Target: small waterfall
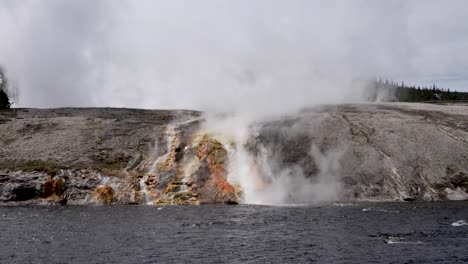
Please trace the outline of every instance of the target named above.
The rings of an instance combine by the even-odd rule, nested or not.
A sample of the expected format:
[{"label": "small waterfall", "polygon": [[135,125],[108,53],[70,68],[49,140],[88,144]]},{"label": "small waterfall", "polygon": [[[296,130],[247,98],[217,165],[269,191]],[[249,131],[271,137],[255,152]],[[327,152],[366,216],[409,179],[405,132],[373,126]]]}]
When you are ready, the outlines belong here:
[{"label": "small waterfall", "polygon": [[104,176],[101,175],[101,173],[97,173],[96,175],[97,177],[101,182],[100,186],[103,186],[109,184],[110,180],[110,177]]},{"label": "small waterfall", "polygon": [[[153,202],[150,193],[148,190],[147,182],[151,176],[153,178],[158,174],[158,168],[159,164],[167,161],[170,157],[175,136],[175,125],[168,125],[165,132],[166,145],[166,149],[164,154],[155,159],[155,160],[145,174],[139,181],[139,192],[141,196],[142,203],[148,205],[153,205]],[[157,152],[157,150],[154,151]]]},{"label": "small waterfall", "polygon": [[148,178],[148,177],[146,174],[145,176],[141,178],[139,183],[140,187],[140,194],[144,195],[142,196],[144,204],[148,205],[152,205],[153,203],[150,198],[148,191],[146,187],[146,182]]},{"label": "small waterfall", "polygon": [[166,150],[165,154],[157,158],[153,164],[151,166],[149,173],[154,175],[157,171],[158,166],[161,162],[165,162],[171,154],[173,142],[175,137],[175,126],[173,125],[168,125],[166,129],[165,136],[167,140],[166,145]]},{"label": "small waterfall", "polygon": [[195,158],[185,167],[184,172],[184,177],[181,182],[182,182],[180,192],[188,192],[188,183],[193,172],[195,168],[198,163],[196,158]]}]

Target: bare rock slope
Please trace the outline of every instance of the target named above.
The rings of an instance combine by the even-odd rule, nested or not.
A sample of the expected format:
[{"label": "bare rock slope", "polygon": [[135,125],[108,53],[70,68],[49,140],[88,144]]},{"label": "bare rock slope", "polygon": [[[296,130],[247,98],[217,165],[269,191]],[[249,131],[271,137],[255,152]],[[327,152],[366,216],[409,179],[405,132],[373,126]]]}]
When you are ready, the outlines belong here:
[{"label": "bare rock slope", "polygon": [[[60,109],[13,109],[0,111],[0,203],[23,204],[111,204],[178,204],[237,203],[243,200],[242,187],[228,179],[229,155],[225,143],[200,129],[204,121],[202,113],[196,111],[176,110],[151,110],[92,108],[64,108]],[[336,200],[423,200],[468,199],[468,105],[396,104],[366,104],[329,106],[304,110],[293,115],[284,116],[250,125],[250,134],[243,146],[255,160],[266,159],[275,164],[270,167],[270,173],[279,174],[286,168],[294,167],[300,169],[301,176],[312,181],[324,170],[323,166],[311,152],[329,153],[337,150],[340,154],[336,166],[331,168],[340,186]]]},{"label": "bare rock slope", "polygon": [[[326,177],[335,177],[339,185],[335,197],[340,200],[350,201],[355,200],[367,201],[372,200],[468,200],[468,106],[458,105],[406,104],[369,104],[367,105],[349,105],[331,106],[307,110],[295,115],[262,124],[256,135],[249,140],[250,150],[257,153],[260,148],[268,149],[266,160],[273,160],[275,164],[273,174],[279,174],[286,168],[297,165],[305,177],[313,177],[324,173]],[[315,155],[314,151],[323,154]]]}]

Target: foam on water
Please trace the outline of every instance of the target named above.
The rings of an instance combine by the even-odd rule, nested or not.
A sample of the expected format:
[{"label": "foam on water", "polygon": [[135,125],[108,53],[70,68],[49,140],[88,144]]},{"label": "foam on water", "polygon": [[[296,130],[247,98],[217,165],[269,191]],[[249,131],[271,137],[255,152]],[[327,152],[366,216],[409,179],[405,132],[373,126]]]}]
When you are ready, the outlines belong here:
[{"label": "foam on water", "polygon": [[357,204],[349,203],[333,203],[333,206],[342,207],[354,206]]},{"label": "foam on water", "polygon": [[368,207],[370,208],[363,208],[362,211],[365,212],[374,211],[388,213],[400,213],[400,211],[396,210],[391,210],[376,208]]},{"label": "foam on water", "polygon": [[388,239],[386,241],[387,244],[411,244],[415,245],[419,244],[423,244],[423,242],[419,241],[405,241],[407,240],[403,237],[388,237]]},{"label": "foam on water", "polygon": [[468,226],[468,222],[467,222],[464,220],[460,220],[458,221],[451,224],[451,225],[455,227],[466,226]]}]

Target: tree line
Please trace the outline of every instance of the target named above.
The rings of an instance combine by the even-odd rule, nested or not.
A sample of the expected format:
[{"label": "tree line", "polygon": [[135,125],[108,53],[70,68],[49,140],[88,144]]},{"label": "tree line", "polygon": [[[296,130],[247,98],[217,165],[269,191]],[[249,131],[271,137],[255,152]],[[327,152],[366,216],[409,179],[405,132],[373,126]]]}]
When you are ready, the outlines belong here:
[{"label": "tree line", "polygon": [[393,81],[385,80],[376,80],[371,82],[370,86],[373,93],[376,97],[379,94],[385,93],[387,96],[383,97],[383,101],[408,102],[440,101],[449,101],[468,100],[468,92],[459,92],[454,90],[446,89],[438,87],[434,84],[431,86],[411,86],[407,85],[403,82],[399,83]]},{"label": "tree line", "polygon": [[[431,87],[425,86],[408,86],[403,82],[399,83],[392,81],[379,79],[381,80],[365,81],[367,88],[367,96],[369,101],[405,102],[443,101],[445,100],[449,101],[468,100],[468,92],[460,92],[448,89],[437,87],[434,83]],[[9,109],[12,104],[8,95],[8,80],[4,68],[0,67],[0,109]]]}]

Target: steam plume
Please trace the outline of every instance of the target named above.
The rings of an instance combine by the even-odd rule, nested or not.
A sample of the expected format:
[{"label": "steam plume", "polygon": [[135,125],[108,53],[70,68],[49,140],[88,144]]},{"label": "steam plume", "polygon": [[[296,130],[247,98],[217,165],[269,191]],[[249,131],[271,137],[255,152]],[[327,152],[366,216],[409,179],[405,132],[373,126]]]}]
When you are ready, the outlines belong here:
[{"label": "steam plume", "polygon": [[401,79],[424,79],[428,74],[453,75],[466,71],[468,58],[463,48],[468,42],[468,25],[462,22],[468,9],[465,1],[356,1],[238,1],[139,1],[5,0],[0,3],[0,63],[4,64],[12,81],[20,88],[19,105],[27,107],[85,106],[103,106],[153,108],[191,108],[204,110],[260,112],[284,112],[308,104],[327,102],[360,101],[359,90],[350,90],[350,79],[378,76]]}]

